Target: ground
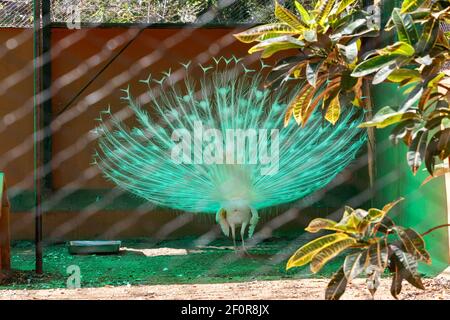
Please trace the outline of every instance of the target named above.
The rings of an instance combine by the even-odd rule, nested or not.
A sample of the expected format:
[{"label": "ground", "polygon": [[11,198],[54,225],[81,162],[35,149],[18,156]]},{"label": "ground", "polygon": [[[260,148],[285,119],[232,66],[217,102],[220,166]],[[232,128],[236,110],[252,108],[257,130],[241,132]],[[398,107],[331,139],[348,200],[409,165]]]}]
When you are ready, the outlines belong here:
[{"label": "ground", "polygon": [[[292,280],[255,281],[248,282],[212,284],[190,284],[156,285],[123,286],[115,287],[110,286],[98,288],[65,289],[29,290],[0,290],[0,300],[21,299],[84,299],[107,300],[114,299],[119,300],[128,299],[191,299],[226,300],[242,299],[247,300],[294,299],[298,300],[309,299],[323,299],[325,287],[328,281],[324,279],[298,279]],[[405,283],[400,299],[413,300],[450,300],[450,281],[445,277],[440,277],[433,279],[424,279],[425,291],[421,291]],[[349,287],[342,299],[350,299],[367,300],[372,298],[365,288],[364,280],[358,278]],[[390,283],[389,279],[383,279],[380,287],[375,296],[376,300],[393,299],[389,292]]]},{"label": "ground", "polygon": [[[34,275],[34,255],[33,246],[28,242],[18,242],[13,245],[12,252],[13,271],[0,278],[0,299],[100,299],[105,298],[130,299],[322,299],[329,277],[343,260],[338,258],[324,268],[320,274],[312,275],[307,267],[285,272],[285,262],[297,245],[292,246],[292,239],[279,237],[267,240],[250,250],[251,257],[241,257],[236,255],[226,240],[218,240],[201,247],[195,239],[189,238],[151,243],[147,240],[124,241],[122,245],[122,251],[117,255],[96,255],[74,256],[69,254],[65,244],[46,246],[44,252],[45,275],[39,276]],[[430,290],[423,292],[406,284],[401,298],[426,299],[450,299],[450,281],[445,276],[431,279],[424,279],[425,286]],[[350,287],[344,298],[349,299],[365,299],[370,298],[362,279],[357,279]],[[66,289],[68,276],[66,268],[72,265],[79,266],[81,274],[81,289]],[[385,278],[377,295],[376,299],[391,299],[389,291],[390,280]]]}]

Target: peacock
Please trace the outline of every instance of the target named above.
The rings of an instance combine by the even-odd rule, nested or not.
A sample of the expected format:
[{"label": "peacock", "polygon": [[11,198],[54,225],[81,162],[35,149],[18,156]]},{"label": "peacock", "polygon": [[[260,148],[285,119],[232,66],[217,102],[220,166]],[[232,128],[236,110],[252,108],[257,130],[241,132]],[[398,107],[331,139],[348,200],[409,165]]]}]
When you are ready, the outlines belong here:
[{"label": "peacock", "polygon": [[143,107],[142,99],[134,99],[128,87],[123,98],[135,117],[133,125],[127,125],[115,114],[108,110],[101,112],[97,129],[98,143],[94,159],[106,178],[112,181],[120,187],[157,205],[187,212],[207,214],[215,214],[216,220],[225,236],[231,236],[236,250],[236,228],[240,227],[242,247],[246,253],[245,234],[248,229],[248,238],[252,237],[259,220],[259,210],[300,199],[325,186],[353,160],[366,139],[362,130],[358,128],[364,116],[351,108],[342,114],[338,122],[334,125],[324,121],[319,111],[313,114],[308,124],[302,127],[293,121],[285,123],[284,110],[299,88],[284,86],[276,90],[264,87],[264,72],[268,66],[261,61],[261,67],[251,69],[244,65],[241,59],[220,57],[207,65],[182,63],[183,79],[180,84],[174,81],[170,70],[162,74],[162,78],[141,80],[148,86],[147,102],[148,108]]}]

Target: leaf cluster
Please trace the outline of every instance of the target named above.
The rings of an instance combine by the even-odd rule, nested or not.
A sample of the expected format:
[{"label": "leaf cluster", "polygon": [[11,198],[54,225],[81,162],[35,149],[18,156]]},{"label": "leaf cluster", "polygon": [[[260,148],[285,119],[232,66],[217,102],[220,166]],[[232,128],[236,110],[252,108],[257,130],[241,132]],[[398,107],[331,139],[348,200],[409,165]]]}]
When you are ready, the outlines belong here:
[{"label": "leaf cluster", "polygon": [[345,207],[342,219],[338,222],[328,219],[318,218],[311,221],[306,231],[313,233],[325,230],[334,232],[315,239],[298,249],[287,262],[287,269],[302,266],[309,263],[312,272],[316,273],[329,261],[345,251],[349,251],[342,266],[332,277],[326,289],[325,295],[326,299],[333,300],[339,299],[344,293],[349,282],[363,273],[367,276],[366,284],[373,297],[379,285],[381,275],[386,271],[390,271],[392,277],[391,294],[396,298],[401,293],[403,279],[418,288],[424,289],[420,276],[417,270],[420,261],[430,264],[431,260],[429,255],[425,248],[425,243],[421,235],[414,230],[397,225],[386,215],[402,198],[384,206],[381,210],[374,208],[367,210]]},{"label": "leaf cluster", "polygon": [[296,13],[292,12],[275,2],[275,16],[278,21],[274,23],[258,26],[235,35],[238,40],[247,43],[256,42],[258,43],[249,49],[249,53],[261,52],[262,58],[267,58],[278,52],[294,49],[295,54],[277,62],[268,75],[266,85],[276,88],[293,79],[303,82],[303,86],[289,105],[286,112],[285,121],[286,126],[292,117],[300,124],[304,125],[317,107],[322,106],[322,112],[325,119],[334,125],[341,115],[341,106],[352,103],[357,106],[361,106],[363,97],[361,87],[363,81],[352,76],[352,72],[360,59],[362,37],[372,37],[378,35],[378,25],[374,23],[372,14],[358,8],[358,0],[319,0],[312,11],[308,11],[300,2],[295,1]]},{"label": "leaf cluster", "polygon": [[[449,59],[449,45],[448,38],[440,26],[450,22],[450,1],[405,0],[401,8],[393,9],[391,18],[387,25],[386,30],[396,29],[399,41],[388,47],[368,54],[366,60],[357,67],[353,74],[357,76],[365,76],[374,74],[372,84],[387,82],[398,84],[405,94],[402,103],[394,108],[390,106],[386,106],[379,110],[371,120],[360,126],[382,128],[389,126],[394,126],[390,139],[395,143],[402,141],[409,147],[405,158],[412,171],[415,175],[423,163],[431,176],[439,176],[449,172],[443,164],[443,160],[450,156],[450,112],[449,103],[450,93],[449,89],[450,81],[449,76],[443,71],[445,62]],[[397,50],[402,50],[402,54],[394,54]]]},{"label": "leaf cluster", "polygon": [[404,97],[398,106],[383,106],[372,119],[362,124],[361,128],[395,126],[390,137],[394,143],[402,141],[408,146],[407,163],[415,175],[423,163],[432,177],[450,172],[443,164],[443,160],[450,156],[450,80],[448,74],[442,71],[449,58],[449,40],[441,25],[450,23],[450,0],[405,0],[400,8],[394,9],[384,31],[397,34],[398,40],[378,49],[372,49],[364,45],[366,38],[373,38],[375,43],[382,42],[378,26],[372,12],[367,12],[360,8],[357,0],[319,0],[312,11],[306,10],[299,2],[295,1],[296,13],[275,3],[275,15],[278,22],[258,26],[235,35],[240,41],[248,43],[257,42],[248,53],[260,52],[263,58],[269,57],[278,52],[288,50],[287,57],[280,60],[274,65],[267,77],[266,86],[280,87],[290,80],[299,81],[303,86],[288,105],[285,116],[285,125],[293,117],[298,124],[305,125],[314,111],[320,106],[324,119],[334,124],[338,121],[343,107],[352,105],[358,107],[370,107],[363,93],[364,84],[394,83],[403,89]]}]

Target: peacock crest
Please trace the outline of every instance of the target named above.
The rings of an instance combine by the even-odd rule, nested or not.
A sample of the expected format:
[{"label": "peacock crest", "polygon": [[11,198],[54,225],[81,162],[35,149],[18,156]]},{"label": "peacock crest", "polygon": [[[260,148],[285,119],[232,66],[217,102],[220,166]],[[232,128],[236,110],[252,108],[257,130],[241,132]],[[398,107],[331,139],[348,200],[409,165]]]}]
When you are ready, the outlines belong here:
[{"label": "peacock crest", "polygon": [[[213,60],[212,65],[193,67],[190,63],[182,64],[181,72],[165,72],[159,80],[150,78],[140,81],[148,85],[148,93],[144,99],[148,107],[143,107],[142,99],[135,99],[127,88],[123,98],[135,115],[136,125],[129,127],[117,116],[108,110],[101,114],[97,131],[99,138],[95,161],[106,177],[122,188],[155,204],[184,211],[200,213],[216,213],[217,219],[225,233],[234,220],[230,218],[226,221],[225,211],[248,211],[254,225],[257,221],[257,210],[297,200],[325,186],[352,161],[365,140],[365,134],[357,127],[363,118],[354,111],[346,112],[335,125],[323,121],[319,113],[315,113],[304,128],[293,122],[284,125],[284,110],[299,88],[286,86],[276,90],[264,88],[264,72],[268,66],[261,62],[261,68],[248,69],[239,58],[221,58]],[[176,78],[182,78],[182,84],[177,83]]]}]

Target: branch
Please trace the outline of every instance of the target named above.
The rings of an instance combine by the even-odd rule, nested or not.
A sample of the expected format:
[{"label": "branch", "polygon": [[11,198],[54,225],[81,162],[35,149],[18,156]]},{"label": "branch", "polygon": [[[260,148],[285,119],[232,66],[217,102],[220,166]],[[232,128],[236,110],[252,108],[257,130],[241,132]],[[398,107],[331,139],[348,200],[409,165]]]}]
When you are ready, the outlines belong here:
[{"label": "branch", "polygon": [[438,229],[446,227],[450,227],[450,224],[442,224],[444,225],[440,225],[430,229],[427,231],[421,234],[422,237],[427,235],[432,232]]},{"label": "branch", "polygon": [[438,87],[439,86],[446,89],[448,92],[450,89],[450,88],[441,83],[438,83]]}]

